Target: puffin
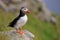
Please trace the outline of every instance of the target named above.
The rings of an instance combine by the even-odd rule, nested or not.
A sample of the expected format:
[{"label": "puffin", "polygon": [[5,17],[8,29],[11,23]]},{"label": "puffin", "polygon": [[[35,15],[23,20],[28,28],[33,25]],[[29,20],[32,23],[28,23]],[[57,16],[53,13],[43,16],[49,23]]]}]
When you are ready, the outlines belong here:
[{"label": "puffin", "polygon": [[30,14],[30,10],[29,9],[25,7],[21,7],[19,15],[11,22],[9,24],[10,27],[15,28],[17,33],[21,34],[25,34],[25,32],[24,32],[22,27],[27,23],[28,18],[26,14],[28,14],[26,13]]}]

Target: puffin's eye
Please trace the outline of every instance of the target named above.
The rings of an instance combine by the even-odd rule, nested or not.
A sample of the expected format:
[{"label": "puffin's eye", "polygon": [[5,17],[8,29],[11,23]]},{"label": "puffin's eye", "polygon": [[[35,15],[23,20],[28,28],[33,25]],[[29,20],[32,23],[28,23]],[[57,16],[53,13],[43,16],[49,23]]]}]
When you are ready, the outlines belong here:
[{"label": "puffin's eye", "polygon": [[24,11],[27,11],[29,9],[25,8]]},{"label": "puffin's eye", "polygon": [[26,10],[26,8],[23,9]]}]

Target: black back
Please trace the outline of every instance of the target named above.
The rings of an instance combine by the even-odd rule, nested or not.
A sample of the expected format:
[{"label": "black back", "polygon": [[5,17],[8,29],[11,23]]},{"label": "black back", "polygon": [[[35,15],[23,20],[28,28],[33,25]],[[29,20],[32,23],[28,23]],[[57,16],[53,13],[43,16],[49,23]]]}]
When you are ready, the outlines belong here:
[{"label": "black back", "polygon": [[21,17],[22,17],[26,14],[20,10],[20,12],[19,16],[14,19],[9,25],[10,27],[14,27],[14,26],[20,18]]},{"label": "black back", "polygon": [[17,21],[20,17],[21,16],[17,17],[9,24],[9,26],[14,27],[14,26],[17,22]]}]

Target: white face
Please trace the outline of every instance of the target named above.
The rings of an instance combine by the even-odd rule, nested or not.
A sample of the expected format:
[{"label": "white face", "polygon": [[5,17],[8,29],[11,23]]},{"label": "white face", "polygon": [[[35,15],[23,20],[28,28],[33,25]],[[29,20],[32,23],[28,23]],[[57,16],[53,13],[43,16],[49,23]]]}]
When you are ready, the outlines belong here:
[{"label": "white face", "polygon": [[22,11],[26,13],[28,10],[27,8],[23,8]]}]

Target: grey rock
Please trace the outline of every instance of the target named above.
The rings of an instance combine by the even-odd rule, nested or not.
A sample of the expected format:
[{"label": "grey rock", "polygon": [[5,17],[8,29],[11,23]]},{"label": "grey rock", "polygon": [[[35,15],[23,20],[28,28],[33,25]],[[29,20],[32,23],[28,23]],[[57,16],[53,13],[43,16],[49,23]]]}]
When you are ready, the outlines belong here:
[{"label": "grey rock", "polygon": [[33,40],[35,36],[30,32],[26,30],[24,30],[25,34],[22,35],[16,32],[16,30],[10,30],[12,31],[4,32],[0,32],[0,34],[4,34],[8,36],[10,40]]},{"label": "grey rock", "polygon": [[17,2],[21,2],[23,0],[12,0],[12,2],[17,3]]},{"label": "grey rock", "polygon": [[6,11],[8,11],[8,7],[4,4],[4,2],[0,0],[0,7]]},{"label": "grey rock", "polygon": [[54,24],[55,26],[57,22],[57,19],[56,18],[52,16],[50,20],[50,22]]}]

